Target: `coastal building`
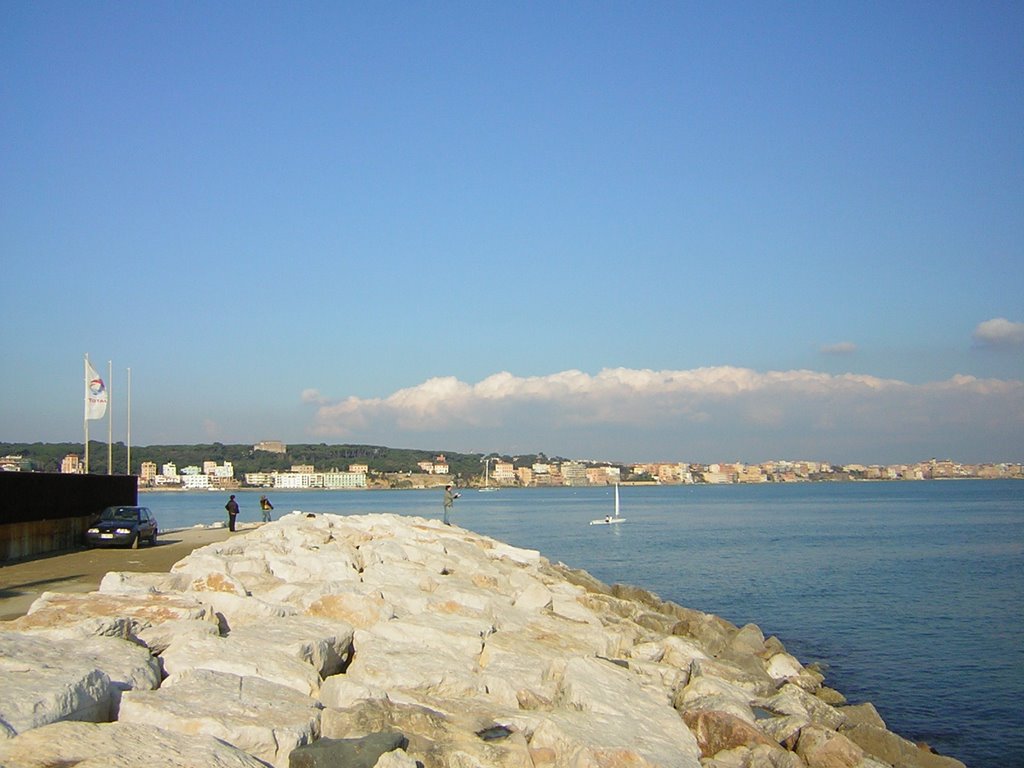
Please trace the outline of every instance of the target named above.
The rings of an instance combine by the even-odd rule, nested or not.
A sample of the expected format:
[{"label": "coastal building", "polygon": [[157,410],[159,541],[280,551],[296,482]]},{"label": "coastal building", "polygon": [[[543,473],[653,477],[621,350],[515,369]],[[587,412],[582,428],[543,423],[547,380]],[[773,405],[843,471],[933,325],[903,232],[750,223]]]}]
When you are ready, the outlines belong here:
[{"label": "coastal building", "polygon": [[283,442],[274,440],[269,440],[265,441],[260,441],[253,446],[253,450],[279,454],[285,454],[287,451],[287,447]]},{"label": "coastal building", "polygon": [[570,461],[561,463],[562,483],[567,486],[583,486],[587,484],[586,466],[579,462]]},{"label": "coastal building", "polygon": [[509,462],[496,461],[491,472],[491,477],[494,482],[498,484],[513,484],[516,480],[515,469],[513,464]]},{"label": "coastal building", "polygon": [[203,473],[221,480],[230,479],[234,477],[233,463],[225,461],[222,465],[214,465],[211,472],[207,472]]},{"label": "coastal building", "polygon": [[366,472],[351,472],[334,471],[323,473],[321,486],[328,490],[342,489],[367,488]]},{"label": "coastal building", "polygon": [[165,463],[161,469],[161,475],[164,477],[178,477],[178,471],[176,465],[173,463]]},{"label": "coastal building", "polygon": [[211,487],[210,476],[202,473],[190,473],[181,475],[181,484],[183,489],[188,490],[206,490]]},{"label": "coastal building", "polygon": [[364,464],[350,464],[347,470],[351,473],[357,473],[368,474],[369,470],[368,465]]},{"label": "coastal building", "polygon": [[29,465],[22,455],[8,455],[0,458],[0,471],[13,472],[29,471]]},{"label": "coastal building", "polygon": [[290,490],[295,490],[308,489],[312,487],[313,479],[312,473],[283,472],[272,475],[274,480],[273,485],[275,489]]},{"label": "coastal building", "polygon": [[157,474],[157,466],[155,462],[147,461],[140,464],[140,480],[147,484],[152,484]]},{"label": "coastal building", "polygon": [[445,455],[441,454],[432,461],[421,461],[417,463],[418,468],[423,472],[430,474],[449,474],[449,467]]},{"label": "coastal building", "polygon": [[81,461],[80,457],[76,454],[68,454],[62,459],[61,466],[61,474],[82,474],[84,470],[84,466]]},{"label": "coastal building", "polygon": [[316,471],[314,465],[292,465],[291,470],[289,470],[293,473],[306,474],[312,474]]}]

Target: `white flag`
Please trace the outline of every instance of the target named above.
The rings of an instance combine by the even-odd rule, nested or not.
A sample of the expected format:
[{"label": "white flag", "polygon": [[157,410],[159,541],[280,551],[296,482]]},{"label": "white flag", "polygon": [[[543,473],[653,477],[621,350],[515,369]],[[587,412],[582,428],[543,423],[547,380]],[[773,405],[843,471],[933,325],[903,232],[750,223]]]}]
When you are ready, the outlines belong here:
[{"label": "white flag", "polygon": [[108,397],[107,388],[103,380],[87,360],[86,362],[85,397],[85,419],[89,420],[102,419],[106,412]]}]

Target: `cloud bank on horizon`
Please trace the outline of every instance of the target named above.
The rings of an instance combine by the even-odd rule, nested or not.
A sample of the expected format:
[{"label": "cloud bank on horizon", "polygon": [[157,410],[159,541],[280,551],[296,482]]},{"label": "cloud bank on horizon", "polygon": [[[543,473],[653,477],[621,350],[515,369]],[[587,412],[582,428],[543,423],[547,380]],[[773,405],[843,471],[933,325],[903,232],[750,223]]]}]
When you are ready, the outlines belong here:
[{"label": "cloud bank on horizon", "polygon": [[[315,435],[359,441],[382,435],[388,440],[456,438],[455,450],[496,450],[618,460],[759,461],[775,458],[805,458],[846,462],[885,463],[920,460],[939,454],[968,461],[995,461],[1019,454],[1024,426],[1024,381],[980,378],[964,375],[922,384],[855,374],[836,375],[809,370],[759,371],[740,367],[720,366],[683,370],[604,369],[593,375],[575,369],[525,378],[503,370],[472,384],[451,376],[432,378],[384,397],[331,399],[312,389],[303,392],[303,402],[317,406],[311,429]],[[994,334],[1005,342],[1009,334],[998,325]]]}]

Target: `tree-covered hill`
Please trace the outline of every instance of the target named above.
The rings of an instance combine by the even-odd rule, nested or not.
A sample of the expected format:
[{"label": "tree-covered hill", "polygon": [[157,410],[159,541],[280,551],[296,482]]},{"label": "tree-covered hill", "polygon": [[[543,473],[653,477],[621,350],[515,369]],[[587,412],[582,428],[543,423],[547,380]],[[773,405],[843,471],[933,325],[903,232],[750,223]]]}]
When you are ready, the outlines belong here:
[{"label": "tree-covered hill", "polygon": [[[252,444],[208,444],[131,446],[132,473],[138,474],[142,462],[155,462],[158,468],[167,463],[173,463],[180,469],[192,465],[201,467],[204,461],[232,462],[236,478],[251,472],[287,471],[294,465],[312,465],[319,471],[335,469],[345,470],[352,464],[366,464],[372,472],[419,472],[418,462],[433,461],[443,453],[454,478],[468,479],[482,475],[484,454],[465,454],[453,451],[408,449],[356,444],[296,444],[287,446],[287,453],[281,454],[254,450]],[[30,471],[59,472],[62,460],[68,454],[84,455],[84,445],[80,443],[20,443],[0,442],[0,456],[19,455],[23,457],[23,468]],[[90,473],[107,474],[108,446],[105,442],[89,441]],[[126,474],[127,450],[125,444],[119,442],[112,446],[113,474]],[[531,464],[535,457],[517,457],[516,465]]]}]

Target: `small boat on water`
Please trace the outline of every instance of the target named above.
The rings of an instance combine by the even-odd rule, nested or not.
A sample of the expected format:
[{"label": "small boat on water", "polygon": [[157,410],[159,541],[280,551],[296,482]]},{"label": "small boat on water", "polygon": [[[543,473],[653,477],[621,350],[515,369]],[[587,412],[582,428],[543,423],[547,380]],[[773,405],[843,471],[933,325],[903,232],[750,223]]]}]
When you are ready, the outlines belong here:
[{"label": "small boat on water", "polygon": [[590,521],[590,525],[611,525],[624,522],[626,519],[620,516],[619,486],[616,483],[614,494],[614,515],[607,515],[603,518]]},{"label": "small boat on water", "polygon": [[485,481],[484,486],[478,488],[478,492],[496,492],[499,487],[490,485],[489,478],[489,470],[490,458],[485,463]]}]

